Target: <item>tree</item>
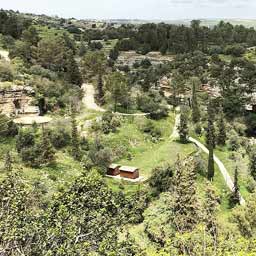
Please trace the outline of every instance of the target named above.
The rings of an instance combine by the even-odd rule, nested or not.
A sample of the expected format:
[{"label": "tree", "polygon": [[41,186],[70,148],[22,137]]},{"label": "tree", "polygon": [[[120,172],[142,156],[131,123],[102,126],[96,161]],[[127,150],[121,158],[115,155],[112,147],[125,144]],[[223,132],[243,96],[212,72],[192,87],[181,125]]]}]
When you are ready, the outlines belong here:
[{"label": "tree", "polygon": [[220,112],[219,117],[217,124],[218,128],[217,143],[219,145],[224,146],[226,143],[227,136],[226,132],[226,128],[224,116],[223,110],[221,108]]},{"label": "tree", "polygon": [[117,109],[117,105],[119,104],[123,106],[125,106],[126,103],[128,98],[129,98],[129,91],[128,87],[127,80],[126,76],[119,72],[114,72],[107,77],[106,86],[107,90],[110,92],[110,96],[114,102],[114,110],[116,113]]},{"label": "tree", "polygon": [[87,49],[84,42],[82,41],[79,48],[79,52],[78,53],[80,57],[82,57],[86,54],[87,50]]},{"label": "tree", "polygon": [[73,56],[73,55],[72,51],[69,51],[66,55],[66,65],[65,63],[66,73],[67,81],[71,83],[76,85],[81,86],[83,81],[82,79],[82,75],[81,74],[77,63]]},{"label": "tree", "polygon": [[193,157],[187,157],[186,159],[180,160],[180,158],[176,164],[175,184],[174,189],[174,220],[175,226],[177,231],[181,233],[188,231],[192,231],[196,224],[198,223],[199,219],[197,218],[198,214],[198,199],[196,193],[196,176],[197,176],[194,164]]},{"label": "tree", "polygon": [[37,29],[33,26],[30,26],[29,28],[23,31],[22,36],[23,40],[27,42],[31,45],[37,46],[38,43],[40,39],[39,36]]},{"label": "tree", "polygon": [[79,137],[77,127],[76,116],[74,107],[72,107],[71,118],[71,130],[72,128],[71,135],[71,153],[74,158],[74,159],[79,160],[81,156],[79,141]]},{"label": "tree", "polygon": [[256,147],[252,147],[251,150],[250,154],[249,152],[250,160],[249,169],[250,173],[254,179],[255,181],[256,179]]},{"label": "tree", "polygon": [[84,77],[88,77],[90,78],[94,76],[103,75],[105,71],[107,63],[107,60],[103,52],[99,51],[94,51],[96,52],[89,52],[85,54],[82,60],[82,72]]},{"label": "tree", "polygon": [[10,152],[8,151],[6,154],[5,161],[5,163],[4,167],[7,172],[13,171],[12,170],[12,160]]},{"label": "tree", "polygon": [[101,106],[102,105],[104,104],[104,93],[103,86],[104,86],[103,84],[102,75],[100,75],[98,76],[97,91],[97,100]]},{"label": "tree", "polygon": [[41,146],[41,157],[40,155],[41,161],[41,165],[46,165],[53,164],[55,161],[55,151],[51,143],[49,136],[49,132],[45,129],[43,129],[42,139]]},{"label": "tree", "polygon": [[165,166],[158,167],[154,169],[153,168],[152,174],[149,180],[149,184],[152,188],[155,195],[158,195],[163,192],[169,191],[171,186],[174,170],[172,169],[174,168],[169,165],[165,165]]},{"label": "tree", "polygon": [[181,142],[183,143],[187,143],[188,136],[189,132],[188,123],[188,117],[186,113],[185,114],[185,109],[184,105],[181,109],[180,120],[180,124],[178,128],[180,139]]},{"label": "tree", "polygon": [[215,189],[214,189],[213,185],[209,182],[208,181],[206,188],[206,199],[204,204],[205,214],[205,221],[207,230],[214,238],[216,242],[217,239],[217,212],[218,200]]},{"label": "tree", "polygon": [[213,102],[211,99],[208,104],[207,113],[208,111],[208,125],[206,138],[207,140],[207,145],[210,146],[210,142],[213,149],[214,149],[216,145],[215,131],[215,127],[214,124],[215,118]]},{"label": "tree", "polygon": [[36,225],[35,222],[36,217],[32,213],[31,206],[36,207],[36,202],[32,200],[33,196],[31,191],[22,178],[19,173],[14,170],[7,173],[7,177],[0,182],[0,203],[1,207],[0,222],[0,239],[1,253],[4,255],[18,255],[22,251],[26,255],[38,255],[37,248],[36,244],[40,241],[36,239],[43,233],[39,231],[39,225]]},{"label": "tree", "polygon": [[65,63],[66,62],[62,60],[65,60],[66,54],[69,50],[66,46],[65,40],[62,37],[58,36],[50,36],[42,38],[38,44],[37,51],[37,62],[43,67],[50,70],[58,72],[64,71]]},{"label": "tree", "polygon": [[109,56],[111,60],[112,59],[114,61],[116,61],[117,60],[119,55],[119,51],[118,51],[117,47],[113,47],[115,48],[111,49]]},{"label": "tree", "polygon": [[209,152],[208,161],[208,171],[207,176],[209,181],[213,181],[215,169],[214,168],[214,155],[213,140],[212,135],[210,135],[209,140],[208,148]]},{"label": "tree", "polygon": [[192,89],[192,119],[194,123],[198,123],[200,120],[201,115],[200,114],[200,110],[197,99],[197,93],[196,91],[198,87],[200,84],[200,80],[197,78],[195,77],[191,79]]},{"label": "tree", "polygon": [[238,168],[236,165],[234,176],[234,185],[232,193],[231,193],[229,201],[230,207],[234,207],[236,205],[240,203],[240,195],[238,179]]}]

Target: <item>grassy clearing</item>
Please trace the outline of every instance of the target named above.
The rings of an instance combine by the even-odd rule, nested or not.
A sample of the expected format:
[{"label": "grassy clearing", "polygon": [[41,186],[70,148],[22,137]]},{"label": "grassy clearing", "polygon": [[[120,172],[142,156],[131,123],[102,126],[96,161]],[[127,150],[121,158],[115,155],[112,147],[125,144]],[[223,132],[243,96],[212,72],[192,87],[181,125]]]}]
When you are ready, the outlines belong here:
[{"label": "grassy clearing", "polygon": [[157,145],[153,145],[149,148],[147,147],[144,151],[140,152],[131,160],[130,161],[126,159],[121,160],[119,163],[123,165],[127,165],[139,167],[141,171],[141,175],[147,178],[150,176],[152,170],[160,165],[162,165],[166,163],[172,164],[176,163],[175,162],[179,153],[181,157],[183,157],[195,151],[195,147],[191,144],[184,145],[179,143],[170,141],[167,140]]},{"label": "grassy clearing", "polygon": [[[222,147],[224,148],[217,147],[215,151],[215,155],[221,160],[231,176],[233,178],[236,166],[238,167],[239,173],[239,179],[240,191],[243,196],[246,199],[249,195],[250,194],[248,190],[247,189],[247,183],[249,175],[248,170],[249,163],[249,159],[247,155],[246,154],[243,158],[240,152],[232,152],[227,149],[227,147]],[[232,153],[235,154],[236,160],[234,160],[231,156]]]}]

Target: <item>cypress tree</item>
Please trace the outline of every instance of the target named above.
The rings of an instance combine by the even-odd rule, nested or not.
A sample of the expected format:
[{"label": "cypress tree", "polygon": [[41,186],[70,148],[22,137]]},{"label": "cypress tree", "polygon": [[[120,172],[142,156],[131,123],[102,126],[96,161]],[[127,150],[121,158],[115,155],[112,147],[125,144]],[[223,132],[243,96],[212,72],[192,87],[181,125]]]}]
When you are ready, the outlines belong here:
[{"label": "cypress tree", "polygon": [[193,78],[192,81],[192,120],[194,123],[198,123],[199,122],[201,117],[200,112],[199,105],[198,105],[196,88],[199,80],[198,78]]},{"label": "cypress tree", "polygon": [[207,144],[209,148],[210,144],[210,142],[213,149],[216,147],[216,141],[215,128],[214,123],[215,117],[214,112],[213,103],[210,101],[208,105],[208,110],[207,108],[208,114],[208,125],[206,138],[207,140]]},{"label": "cypress tree", "polygon": [[180,124],[178,128],[180,139],[181,142],[183,143],[187,143],[188,136],[189,132],[188,123],[188,119],[187,115],[184,110],[184,108],[182,108],[181,111],[180,120]]},{"label": "cypress tree", "polygon": [[189,157],[181,161],[179,160],[176,166],[175,182],[174,195],[175,199],[174,204],[174,221],[177,231],[181,232],[192,231],[195,226],[198,222],[197,215],[198,217],[198,199],[196,193],[196,170],[194,165],[194,161],[192,157]]},{"label": "cypress tree", "polygon": [[66,58],[66,63],[65,68],[66,66],[67,80],[71,83],[80,86],[81,86],[83,82],[81,73],[80,72],[78,65],[71,52],[68,52]]},{"label": "cypress tree", "polygon": [[97,100],[100,105],[104,104],[104,95],[103,84],[102,75],[100,75],[99,74],[97,87],[98,91]]},{"label": "cypress tree", "polygon": [[72,107],[71,118],[71,127],[72,131],[71,138],[71,153],[74,159],[79,160],[81,156],[80,152],[79,139],[77,127],[77,125],[75,111],[74,107]]},{"label": "cypress tree", "polygon": [[[208,163],[208,171],[207,176],[209,181],[213,181],[215,169],[214,171],[214,153],[213,142],[212,133],[209,133],[210,138],[209,136],[208,147],[209,152]],[[209,130],[209,127],[208,128]]]},{"label": "cypress tree", "polygon": [[45,165],[52,164],[54,163],[55,159],[55,151],[51,143],[49,136],[49,132],[47,130],[43,129],[42,139],[41,148],[41,155],[40,159],[41,164]]},{"label": "cypress tree", "polygon": [[234,179],[234,185],[233,190],[230,196],[230,206],[233,207],[238,204],[240,203],[240,194],[239,190],[238,173],[238,167],[235,168]]},{"label": "cypress tree", "polygon": [[215,189],[214,188],[211,183],[208,182],[206,188],[206,193],[204,206],[205,210],[205,216],[204,220],[206,224],[207,231],[216,239],[217,237],[217,218],[216,214],[217,212],[218,200]]},{"label": "cypress tree", "polygon": [[6,154],[5,160],[5,164],[4,167],[7,172],[13,171],[12,170],[12,161],[10,152],[8,151]]},{"label": "cypress tree", "polygon": [[249,169],[250,173],[254,179],[255,181],[256,179],[256,149],[255,147],[253,148],[252,149],[249,155],[250,155],[250,160]]},{"label": "cypress tree", "polygon": [[226,131],[226,127],[225,123],[223,110],[221,108],[220,114],[220,118],[218,120],[217,124],[218,128],[217,143],[219,145],[224,146],[226,143],[227,136]]}]

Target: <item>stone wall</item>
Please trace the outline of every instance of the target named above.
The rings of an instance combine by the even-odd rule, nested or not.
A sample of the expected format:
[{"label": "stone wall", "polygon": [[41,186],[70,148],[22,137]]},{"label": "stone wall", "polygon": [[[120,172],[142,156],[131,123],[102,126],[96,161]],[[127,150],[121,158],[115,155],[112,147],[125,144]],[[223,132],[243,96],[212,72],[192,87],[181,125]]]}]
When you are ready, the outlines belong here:
[{"label": "stone wall", "polygon": [[16,116],[20,114],[25,113],[28,108],[31,104],[33,100],[34,92],[32,88],[31,87],[17,86],[16,87],[15,85],[8,88],[0,88],[0,111],[5,114],[9,116]]}]

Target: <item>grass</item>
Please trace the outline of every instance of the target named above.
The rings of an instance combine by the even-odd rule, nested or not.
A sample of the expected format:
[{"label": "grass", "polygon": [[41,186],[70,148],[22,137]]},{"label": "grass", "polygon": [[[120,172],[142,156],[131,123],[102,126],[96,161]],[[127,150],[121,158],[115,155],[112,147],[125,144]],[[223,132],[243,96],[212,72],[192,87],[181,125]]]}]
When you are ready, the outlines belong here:
[{"label": "grass", "polygon": [[53,193],[66,186],[66,184],[71,182],[83,171],[82,167],[79,162],[75,161],[70,157],[68,153],[64,151],[58,151],[56,154],[56,164],[52,166],[40,168],[32,168],[24,165],[15,149],[15,139],[12,138],[1,141],[0,148],[0,158],[1,156],[0,165],[1,167],[0,178],[3,178],[5,176],[5,172],[3,170],[5,155],[7,151],[10,151],[12,156],[13,162],[13,168],[20,171],[25,179],[29,184],[33,184],[39,181],[45,189],[49,198]]},{"label": "grass", "polygon": [[229,55],[220,54],[219,56],[221,60],[225,62],[229,63],[235,58],[233,56]]},{"label": "grass", "polygon": [[176,142],[172,142],[171,140],[168,140],[156,145],[152,145],[151,147],[147,148],[141,152],[138,153],[131,161],[124,159],[118,162],[123,165],[135,166],[140,168],[141,175],[147,178],[150,177],[151,171],[155,168],[159,166],[167,163],[174,164],[177,158],[178,153],[183,157],[195,151],[195,147],[191,144],[184,145]]},{"label": "grass", "polygon": [[[247,189],[247,185],[248,175],[249,177],[248,169],[249,161],[248,156],[242,157],[240,152],[233,152],[229,151],[227,147],[217,147],[215,150],[215,155],[221,160],[228,171],[232,178],[234,177],[235,168],[238,167],[239,173],[239,179],[240,191],[242,195],[246,199],[249,195],[250,194],[248,190]],[[231,156],[232,153],[234,153],[237,160],[234,160]]]}]

